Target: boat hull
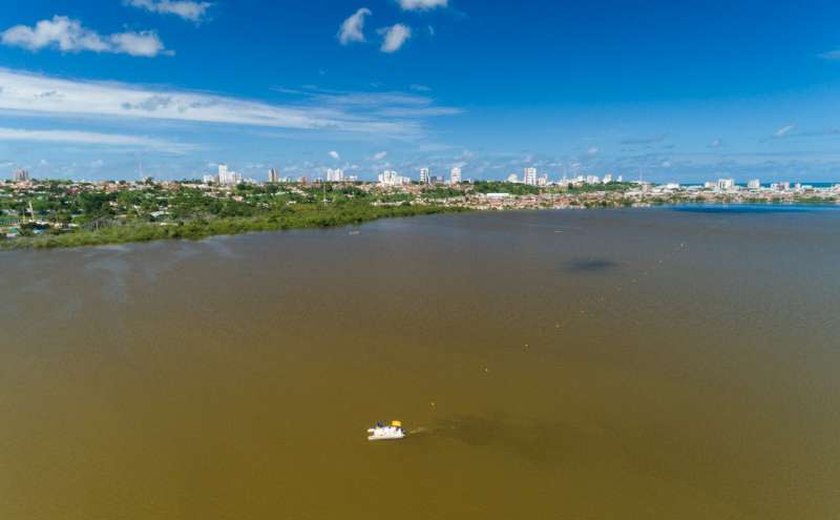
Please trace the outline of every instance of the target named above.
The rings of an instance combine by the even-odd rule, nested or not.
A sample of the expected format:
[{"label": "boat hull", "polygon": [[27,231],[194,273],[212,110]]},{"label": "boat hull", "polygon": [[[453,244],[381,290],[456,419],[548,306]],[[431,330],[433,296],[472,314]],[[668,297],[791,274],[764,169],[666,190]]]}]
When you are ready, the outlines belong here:
[{"label": "boat hull", "polygon": [[405,433],[402,428],[390,427],[383,427],[379,428],[374,428],[368,429],[368,441],[393,440],[399,440],[405,438]]}]

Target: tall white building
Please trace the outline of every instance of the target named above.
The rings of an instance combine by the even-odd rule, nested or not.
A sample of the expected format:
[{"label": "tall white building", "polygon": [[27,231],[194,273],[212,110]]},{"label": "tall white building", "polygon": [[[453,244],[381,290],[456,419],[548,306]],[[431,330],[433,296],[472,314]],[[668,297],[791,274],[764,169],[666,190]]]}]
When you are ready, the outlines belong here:
[{"label": "tall white building", "polygon": [[524,168],[524,183],[527,185],[537,185],[538,181],[537,180],[537,169],[532,167]]},{"label": "tall white building", "polygon": [[431,183],[431,179],[430,172],[429,168],[421,168],[419,171],[419,180],[420,184],[429,184]]},{"label": "tall white building", "polygon": [[268,172],[267,177],[268,182],[271,183],[277,183],[279,182],[279,178],[277,170],[275,168],[271,168]]},{"label": "tall white building", "polygon": [[761,184],[759,179],[753,179],[748,182],[748,189],[753,190],[757,190],[761,188]]},{"label": "tall white building", "polygon": [[450,184],[460,184],[462,179],[461,174],[462,176],[462,171],[460,167],[453,167],[450,172]]},{"label": "tall white building", "polygon": [[218,169],[218,183],[221,185],[233,185],[238,184],[242,181],[242,177],[239,173],[230,170],[226,164],[219,164]]},{"label": "tall white building", "polygon": [[342,169],[338,168],[334,169],[331,168],[327,170],[326,182],[344,182],[344,173]]},{"label": "tall white building", "polygon": [[717,189],[720,191],[731,191],[735,189],[735,183],[734,179],[729,178],[727,179],[719,179],[717,183]]},{"label": "tall white building", "polygon": [[387,170],[378,175],[378,181],[380,185],[387,186],[399,186],[408,184],[412,181],[407,177],[399,175],[396,171],[391,170]]}]

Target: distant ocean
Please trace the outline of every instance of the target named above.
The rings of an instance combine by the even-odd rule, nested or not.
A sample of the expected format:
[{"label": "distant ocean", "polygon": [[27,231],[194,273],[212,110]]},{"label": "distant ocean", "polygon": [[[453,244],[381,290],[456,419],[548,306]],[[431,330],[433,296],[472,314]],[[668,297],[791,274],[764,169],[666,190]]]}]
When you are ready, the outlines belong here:
[{"label": "distant ocean", "polygon": [[840,205],[830,203],[822,204],[792,203],[734,203],[730,204],[712,203],[701,203],[693,204],[692,203],[669,206],[665,208],[673,211],[693,213],[724,214],[772,213],[804,213],[834,211],[840,211]]},{"label": "distant ocean", "polygon": [[[803,186],[810,186],[816,188],[831,188],[837,185],[840,185],[840,181],[830,182],[794,182],[790,181],[791,185],[800,184]],[[705,182],[689,182],[682,184],[685,186],[702,186],[706,183]],[[768,188],[775,183],[767,182],[765,183],[761,183],[761,188]],[[746,188],[748,183],[735,183],[739,187]],[[785,180],[780,182],[786,182]]]}]

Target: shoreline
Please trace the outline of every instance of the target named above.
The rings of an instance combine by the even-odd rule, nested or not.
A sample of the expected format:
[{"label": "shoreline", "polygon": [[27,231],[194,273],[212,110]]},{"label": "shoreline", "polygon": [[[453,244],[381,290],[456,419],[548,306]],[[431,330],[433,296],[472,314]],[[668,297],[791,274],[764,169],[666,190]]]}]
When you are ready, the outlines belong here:
[{"label": "shoreline", "polygon": [[490,208],[480,209],[458,206],[412,205],[354,207],[342,212],[342,208],[329,207],[303,210],[287,216],[270,215],[250,218],[198,219],[165,225],[150,223],[119,225],[93,231],[83,231],[0,240],[0,251],[84,248],[175,240],[199,241],[215,237],[247,234],[310,229],[329,229],[363,224],[380,220],[447,214],[560,211],[569,210],[603,210],[704,208],[717,209],[754,207],[758,210],[775,207],[794,208],[799,207],[811,209],[820,208],[840,210],[840,203],[829,201],[689,201],[642,204],[635,205],[542,207],[536,208]]},{"label": "shoreline", "polygon": [[250,233],[272,232],[305,229],[325,229],[356,225],[383,219],[405,218],[439,214],[471,212],[465,208],[450,208],[439,206],[389,206],[366,212],[350,211],[343,212],[331,211],[306,210],[289,215],[271,215],[248,218],[198,219],[167,225],[148,223],[118,225],[94,231],[80,231],[51,235],[44,234],[30,237],[0,240],[0,251],[59,249],[129,244],[173,240],[197,241],[220,236],[232,236]]}]

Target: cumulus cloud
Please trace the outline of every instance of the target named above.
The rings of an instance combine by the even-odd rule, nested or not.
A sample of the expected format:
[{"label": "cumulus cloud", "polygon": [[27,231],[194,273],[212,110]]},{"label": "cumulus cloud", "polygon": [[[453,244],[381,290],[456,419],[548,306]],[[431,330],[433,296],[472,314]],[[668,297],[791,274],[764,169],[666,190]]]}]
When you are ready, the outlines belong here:
[{"label": "cumulus cloud", "polygon": [[17,141],[63,143],[105,146],[119,146],[149,148],[166,151],[179,152],[186,151],[192,148],[191,146],[140,136],[134,136],[118,134],[111,134],[71,130],[36,130],[9,128],[0,127],[0,141]]},{"label": "cumulus cloud", "polygon": [[336,160],[340,160],[340,154],[336,151],[330,151],[329,154],[329,156]]},{"label": "cumulus cloud", "polygon": [[600,150],[599,148],[595,146],[592,146],[587,149],[587,154],[591,156],[597,155],[598,154]]},{"label": "cumulus cloud", "polygon": [[125,4],[134,7],[140,8],[154,13],[175,15],[189,21],[198,22],[205,18],[208,10],[212,5],[210,2],[204,2],[185,0],[125,0]]},{"label": "cumulus cloud", "polygon": [[366,15],[369,16],[373,13],[368,8],[359,8],[354,14],[349,17],[341,24],[338,36],[339,41],[343,46],[353,42],[365,42],[364,29]]},{"label": "cumulus cloud", "polygon": [[387,157],[388,153],[386,151],[382,151],[373,155],[373,159],[377,161],[379,161],[383,160]]},{"label": "cumulus cloud", "polygon": [[402,24],[396,24],[394,25],[380,30],[380,33],[384,35],[381,51],[387,53],[393,53],[399,51],[412,35],[412,29]]},{"label": "cumulus cloud", "polygon": [[720,138],[716,138],[708,144],[708,148],[719,148],[723,146],[723,142]]},{"label": "cumulus cloud", "polygon": [[34,52],[47,48],[56,48],[63,52],[77,52],[88,51],[100,53],[104,52],[122,54],[141,57],[154,57],[160,54],[173,54],[167,50],[155,32],[151,31],[117,33],[110,35],[102,35],[82,26],[80,21],[57,15],[49,20],[41,20],[33,27],[22,25],[11,27],[0,34],[0,40],[4,45],[21,47]]},{"label": "cumulus cloud", "polygon": [[441,7],[447,7],[448,3],[448,0],[398,0],[399,5],[403,10],[412,11],[418,11],[429,10]]}]

